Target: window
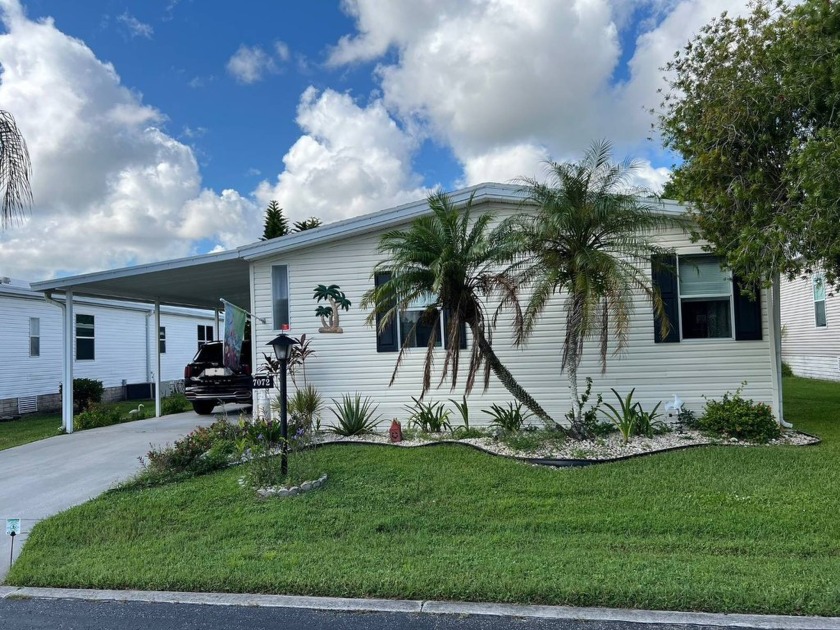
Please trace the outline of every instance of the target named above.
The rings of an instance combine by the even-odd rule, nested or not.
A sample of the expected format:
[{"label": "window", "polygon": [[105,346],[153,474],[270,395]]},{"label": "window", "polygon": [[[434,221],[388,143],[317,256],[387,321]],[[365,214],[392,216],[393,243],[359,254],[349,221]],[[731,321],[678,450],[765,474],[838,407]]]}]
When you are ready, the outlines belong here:
[{"label": "window", "polygon": [[435,298],[430,295],[414,301],[407,309],[400,313],[398,320],[399,338],[400,346],[407,345],[407,347],[427,347],[436,324],[438,329],[435,347],[442,346],[443,332],[442,317],[436,317],[434,312],[429,311],[428,307],[436,302]]},{"label": "window", "polygon": [[760,286],[748,291],[739,279],[720,267],[720,259],[709,255],[678,256],[671,254],[663,254],[652,257],[652,285],[660,295],[664,312],[670,325],[663,337],[662,322],[654,312],[654,342],[659,343],[679,343],[682,339],[733,338],[738,341],[763,340],[763,320]]},{"label": "window", "polygon": [[[407,347],[427,347],[432,333],[434,321],[426,321],[428,316],[426,312],[427,307],[436,302],[432,295],[417,300],[396,318],[390,322],[383,328],[381,315],[377,314],[376,322],[377,340],[377,352],[397,352],[408,339]],[[445,334],[448,324],[445,312],[443,317],[437,318],[439,329],[437,334],[436,347],[440,347],[445,344]],[[390,279],[390,272],[377,272],[374,277],[375,285],[379,286]],[[460,345],[462,349],[467,347],[466,325],[462,322],[460,333]]]},{"label": "window", "polygon": [[88,315],[76,314],[76,360],[94,360],[95,356],[94,325],[94,315]]},{"label": "window", "polygon": [[29,318],[29,353],[30,357],[40,357],[40,319],[35,317]]},{"label": "window", "polygon": [[200,349],[206,342],[213,341],[214,337],[214,330],[213,326],[207,325],[197,325],[197,334],[198,348]]},{"label": "window", "polygon": [[276,265],[272,267],[272,292],[273,314],[273,330],[282,330],[289,326],[289,296],[288,271],[286,265]]},{"label": "window", "polygon": [[813,275],[813,292],[815,315],[815,325],[818,327],[824,327],[827,325],[826,318],[826,308],[825,303],[826,295],[825,280],[822,274]]},{"label": "window", "polygon": [[680,311],[683,339],[718,338],[732,338],[732,281],[728,272],[721,268],[720,261],[717,257],[707,256],[687,256],[678,258]]},{"label": "window", "polygon": [[159,354],[166,354],[166,329],[162,325],[159,329]]}]

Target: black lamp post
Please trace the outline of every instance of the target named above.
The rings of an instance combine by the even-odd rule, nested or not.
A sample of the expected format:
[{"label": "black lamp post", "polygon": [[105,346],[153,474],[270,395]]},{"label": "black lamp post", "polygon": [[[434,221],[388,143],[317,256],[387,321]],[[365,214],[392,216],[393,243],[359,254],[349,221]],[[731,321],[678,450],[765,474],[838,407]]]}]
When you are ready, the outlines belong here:
[{"label": "black lamp post", "polygon": [[279,377],[280,377],[280,400],[281,434],[282,441],[281,446],[281,475],[286,476],[288,469],[288,433],[287,410],[287,368],[291,347],[298,344],[298,341],[284,334],[281,334],[267,344],[273,347],[275,355],[281,365]]}]

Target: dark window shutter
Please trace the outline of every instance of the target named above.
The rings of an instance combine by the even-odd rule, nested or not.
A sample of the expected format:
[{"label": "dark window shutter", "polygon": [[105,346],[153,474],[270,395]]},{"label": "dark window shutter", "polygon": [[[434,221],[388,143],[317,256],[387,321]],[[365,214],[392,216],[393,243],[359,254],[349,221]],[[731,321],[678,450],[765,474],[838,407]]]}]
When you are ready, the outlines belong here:
[{"label": "dark window shutter", "polygon": [[750,296],[741,291],[740,282],[738,276],[733,276],[734,313],[735,317],[735,340],[762,340],[762,321],[761,316],[760,287],[755,288],[755,299],[751,299]]},{"label": "dark window shutter", "polygon": [[[380,329],[382,315],[378,313],[376,319],[377,343],[377,352],[395,352],[399,350],[399,346],[397,338],[397,330],[396,319],[392,319],[390,323],[386,325],[384,329]],[[391,277],[390,272],[379,272],[374,275],[375,286],[377,287],[389,281]]]},{"label": "dark window shutter", "polygon": [[[463,319],[460,324],[459,345],[461,349],[467,349],[466,325]],[[444,348],[447,348],[450,311],[446,310],[444,313],[443,324]]]},{"label": "dark window shutter", "polygon": [[654,289],[658,290],[663,302],[664,310],[670,324],[670,329],[668,334],[664,339],[661,334],[662,319],[655,314],[654,319],[655,343],[666,343],[679,342],[680,315],[679,310],[678,283],[676,272],[676,255],[663,255],[652,256],[652,285]]}]

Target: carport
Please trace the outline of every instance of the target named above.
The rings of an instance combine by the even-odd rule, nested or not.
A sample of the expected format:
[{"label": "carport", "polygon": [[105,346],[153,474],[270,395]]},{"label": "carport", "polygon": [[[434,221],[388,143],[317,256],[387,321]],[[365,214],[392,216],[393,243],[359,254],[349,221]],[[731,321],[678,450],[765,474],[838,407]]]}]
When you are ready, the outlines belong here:
[{"label": "carport", "polygon": [[[32,289],[44,293],[47,300],[63,310],[62,426],[69,434],[73,429],[73,407],[74,321],[73,304],[74,295],[154,304],[155,330],[160,330],[160,305],[206,309],[218,312],[221,298],[250,312],[252,303],[249,264],[237,250],[189,257],[32,283]],[[159,344],[153,344],[155,351],[155,416],[161,416],[161,392],[160,383],[161,361]],[[56,300],[57,295],[63,295],[64,301]]]}]

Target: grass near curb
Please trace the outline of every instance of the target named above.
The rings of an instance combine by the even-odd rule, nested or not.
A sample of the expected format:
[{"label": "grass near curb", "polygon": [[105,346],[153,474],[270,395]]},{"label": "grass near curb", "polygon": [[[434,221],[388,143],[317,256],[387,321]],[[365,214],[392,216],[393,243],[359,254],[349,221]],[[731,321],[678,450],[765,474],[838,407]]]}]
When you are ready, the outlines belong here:
[{"label": "grass near curb", "polygon": [[788,418],[800,428],[823,436],[823,444],[811,447],[707,447],[585,468],[557,470],[535,467],[453,446],[406,450],[359,446],[326,447],[321,460],[329,478],[325,488],[292,499],[259,501],[238,487],[238,468],[162,488],[114,492],[38,524],[7,580],[13,585],[282,593],[339,596],[467,600],[758,613],[839,615],[840,603],[840,385],[787,378],[786,387]]},{"label": "grass near curb", "polygon": [[[62,420],[60,412],[51,412],[47,413],[36,413],[25,416],[19,420],[0,422],[0,451],[17,446],[59,435]],[[153,401],[147,400],[125,401],[113,403],[122,413],[126,413],[132,409],[136,409],[139,403],[143,403],[147,411],[151,407],[153,416],[154,406]]]}]

